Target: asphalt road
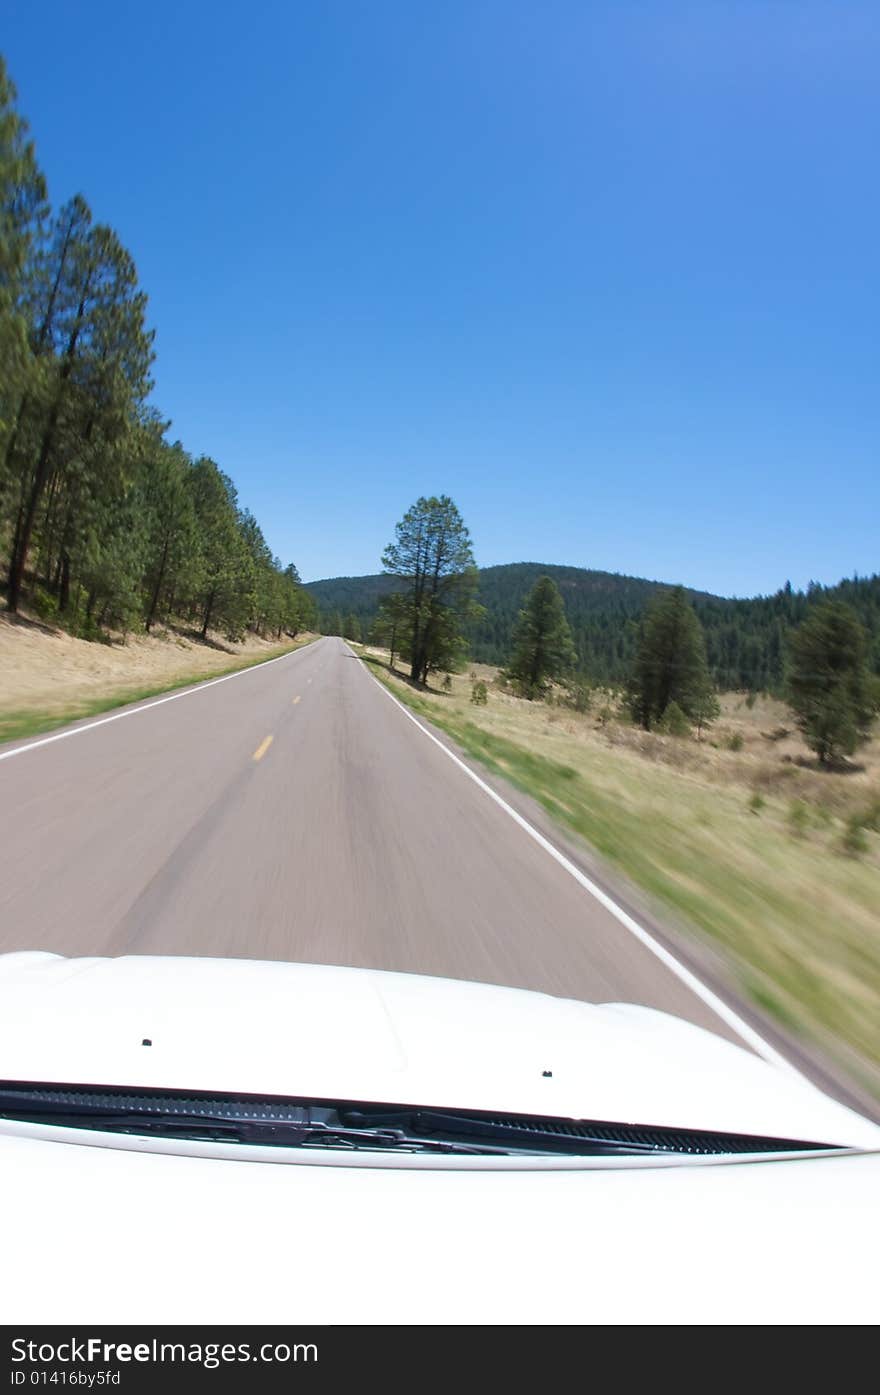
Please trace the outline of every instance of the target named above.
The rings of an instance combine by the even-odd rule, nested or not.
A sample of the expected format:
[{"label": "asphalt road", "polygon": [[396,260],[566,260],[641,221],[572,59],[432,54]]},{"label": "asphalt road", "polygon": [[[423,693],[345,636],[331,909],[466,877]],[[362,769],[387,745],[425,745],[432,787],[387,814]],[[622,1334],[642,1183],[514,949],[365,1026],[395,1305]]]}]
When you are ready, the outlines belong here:
[{"label": "asphalt road", "polygon": [[325,638],[282,659],[102,724],[81,724],[74,736],[25,749],[0,762],[0,952],[32,948],[72,955],[189,954],[296,960],[420,972],[524,987],[592,1001],[629,1001],[664,1009],[739,1041],[711,1007],[633,935],[395,705],[341,639]]}]

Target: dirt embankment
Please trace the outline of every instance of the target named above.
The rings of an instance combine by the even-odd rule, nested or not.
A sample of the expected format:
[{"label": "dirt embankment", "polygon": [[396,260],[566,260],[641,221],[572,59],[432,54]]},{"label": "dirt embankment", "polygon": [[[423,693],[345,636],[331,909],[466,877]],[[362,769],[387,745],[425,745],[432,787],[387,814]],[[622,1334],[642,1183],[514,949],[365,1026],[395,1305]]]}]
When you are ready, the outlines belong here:
[{"label": "dirt embankment", "polygon": [[[85,641],[34,621],[0,615],[0,737],[16,733],[8,729],[11,719],[36,714],[58,717],[118,695],[121,701],[143,692],[211,675],[292,647],[292,641],[264,640],[251,636],[237,644],[211,633],[205,641],[194,633],[170,628],[107,643]],[[297,643],[310,637],[299,635]]]}]

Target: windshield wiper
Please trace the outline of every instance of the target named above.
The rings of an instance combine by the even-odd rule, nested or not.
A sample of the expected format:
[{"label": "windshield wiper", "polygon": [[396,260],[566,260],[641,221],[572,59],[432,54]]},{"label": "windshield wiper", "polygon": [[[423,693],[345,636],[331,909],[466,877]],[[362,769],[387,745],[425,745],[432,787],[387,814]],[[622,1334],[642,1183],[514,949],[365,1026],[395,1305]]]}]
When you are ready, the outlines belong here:
[{"label": "windshield wiper", "polygon": [[126,1096],[125,1107],[109,1108],[109,1093],[27,1090],[0,1090],[0,1118],[53,1126],[114,1133],[259,1146],[388,1150],[445,1154],[504,1155],[508,1150],[486,1142],[470,1143],[441,1138],[421,1138],[399,1127],[348,1125],[335,1109],[296,1105],[270,1106],[212,1100],[210,1109],[200,1102],[197,1111],[188,1112],[185,1105],[194,1101],[179,1101],[183,1108],[166,1108],[179,1103],[172,1097],[164,1101],[165,1109],[156,1108],[156,1096],[143,1101],[143,1108],[131,1108],[137,1097]]},{"label": "windshield wiper", "polygon": [[734,1155],[828,1151],[835,1147],[825,1143],[613,1122],[381,1104],[217,1095],[206,1096],[180,1092],[0,1083],[0,1117],[45,1125],[135,1135],[285,1148],[390,1151],[428,1154],[623,1157]]},{"label": "windshield wiper", "polygon": [[586,1155],[637,1155],[659,1151],[648,1145],[623,1145],[589,1137],[579,1138],[575,1147],[567,1140],[544,1141],[532,1133],[457,1116],[430,1118],[419,1113],[384,1125],[354,1111],[339,1111],[338,1120],[311,1117],[320,1112],[329,1115],[336,1111],[304,1109],[302,1121],[245,1119],[222,1114],[195,1114],[83,1108],[9,1108],[0,1095],[0,1116],[32,1123],[119,1134],[290,1148],[332,1148],[456,1155],[501,1156],[530,1154],[545,1156],[562,1152]]},{"label": "windshield wiper", "polygon": [[28,1122],[111,1133],[259,1146],[388,1150],[450,1154],[506,1154],[509,1149],[480,1144],[469,1144],[437,1139],[425,1139],[409,1136],[404,1131],[385,1128],[351,1128],[322,1121],[304,1123],[247,1121],[223,1116],[116,1112],[9,1111],[0,1109],[0,1117],[14,1117]]}]

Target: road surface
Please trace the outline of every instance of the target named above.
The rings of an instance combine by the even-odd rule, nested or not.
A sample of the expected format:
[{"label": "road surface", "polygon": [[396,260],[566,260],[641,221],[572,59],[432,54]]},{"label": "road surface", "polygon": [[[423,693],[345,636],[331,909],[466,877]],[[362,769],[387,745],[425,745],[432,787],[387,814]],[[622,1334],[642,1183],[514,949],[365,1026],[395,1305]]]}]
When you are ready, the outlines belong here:
[{"label": "road surface", "polygon": [[400,709],[341,640],[328,637],[279,660],[113,719],[81,724],[75,735],[41,744],[17,743],[0,751],[0,781],[4,826],[0,849],[0,952],[30,948],[72,955],[191,954],[309,961],[426,973],[505,984],[588,1000],[637,1002],[669,1011],[738,1041],[740,1037],[699,994],[635,937]]}]

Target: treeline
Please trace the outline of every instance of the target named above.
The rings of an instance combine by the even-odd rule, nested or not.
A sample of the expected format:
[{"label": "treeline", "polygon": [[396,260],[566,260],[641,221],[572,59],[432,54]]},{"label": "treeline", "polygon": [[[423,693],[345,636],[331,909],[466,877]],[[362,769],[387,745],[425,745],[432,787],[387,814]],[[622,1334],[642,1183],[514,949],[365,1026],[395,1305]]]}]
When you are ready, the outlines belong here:
[{"label": "treeline", "polygon": [[338,610],[319,612],[315,624],[318,632],[324,635],[341,636],[346,639],[361,642],[368,636],[375,622],[362,624],[358,616],[352,612],[345,614]]},{"label": "treeline", "polygon": [[854,612],[866,633],[868,668],[880,674],[880,574],[869,577],[846,579],[829,588],[812,582],[806,591],[794,590],[789,583],[772,596],[738,600],[696,597],[692,602],[705,632],[710,669],[719,687],[726,690],[746,688],[778,692],[784,679],[787,648],[793,632],[808,619],[817,604],[844,603]]},{"label": "treeline", "polygon": [[134,261],[111,227],[96,222],[80,194],[53,213],[26,124],[15,109],[15,90],[0,58],[0,555],[9,612],[18,612],[24,603],[86,637],[97,637],[107,626],[125,632],[174,618],[239,639],[247,629],[268,637],[294,633],[314,622],[316,610],[293,565],[284,566],[272,553],[254,516],[240,506],[231,480],[207,456],[192,457],[180,443],[166,440],[167,425],[148,403],[154,334],[147,324],[147,296],[139,285]]},{"label": "treeline", "polygon": [[[667,587],[660,583],[583,569],[517,563],[480,571],[479,599],[486,613],[472,635],[472,653],[479,661],[504,664],[510,652],[518,614],[529,591],[541,575],[548,575],[559,585],[572,633],[577,669],[597,683],[620,685],[628,681],[638,650],[639,626],[647,604]],[[853,609],[868,634],[868,667],[880,673],[880,575],[843,581],[832,588],[813,584],[805,591],[795,591],[788,583],[775,595],[742,600],[721,598],[690,590],[684,591],[700,622],[705,638],[709,672],[718,690],[782,691],[788,639],[818,601],[843,601]]]},{"label": "treeline", "polygon": [[[512,651],[519,614],[532,587],[545,574],[555,582],[563,598],[575,653],[575,670],[593,683],[622,687],[628,680],[638,653],[639,627],[647,605],[666,588],[661,583],[580,568],[521,563],[480,569],[477,597],[484,611],[469,634],[470,652],[477,661],[505,666]],[[726,599],[688,590],[684,593],[698,616],[705,638],[709,673],[718,690],[782,691],[788,639],[818,601],[842,601],[852,608],[867,633],[867,666],[880,673],[880,576],[843,581],[835,587],[811,586],[805,593],[786,586],[773,596],[742,600]],[[355,617],[362,631],[367,634],[378,613],[381,599],[401,584],[393,576],[379,575],[360,578],[341,578],[314,583],[308,588],[318,601],[323,616]]]}]

